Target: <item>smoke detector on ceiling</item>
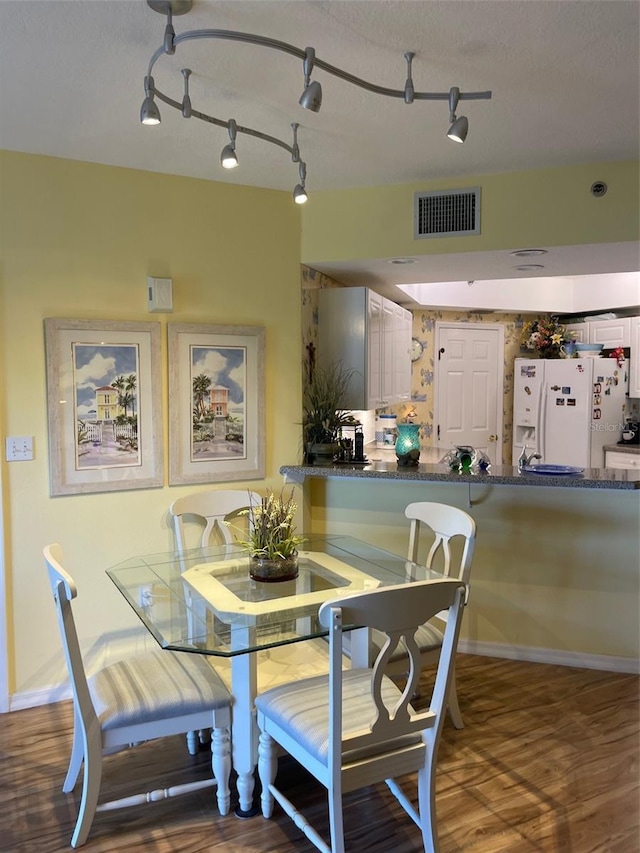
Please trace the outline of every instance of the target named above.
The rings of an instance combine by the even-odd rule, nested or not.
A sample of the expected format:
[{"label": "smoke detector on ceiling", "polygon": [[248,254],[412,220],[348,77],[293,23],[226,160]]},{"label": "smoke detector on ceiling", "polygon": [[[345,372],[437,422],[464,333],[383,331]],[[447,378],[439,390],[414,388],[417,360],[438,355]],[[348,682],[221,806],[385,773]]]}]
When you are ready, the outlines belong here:
[{"label": "smoke detector on ceiling", "polygon": [[605,195],[608,188],[606,183],[602,181],[595,181],[591,186],[591,192],[594,197],[601,197]]},{"label": "smoke detector on ceiling", "polygon": [[509,253],[512,257],[530,257],[541,256],[547,254],[547,250],[538,248],[529,248],[527,249],[516,250]]}]

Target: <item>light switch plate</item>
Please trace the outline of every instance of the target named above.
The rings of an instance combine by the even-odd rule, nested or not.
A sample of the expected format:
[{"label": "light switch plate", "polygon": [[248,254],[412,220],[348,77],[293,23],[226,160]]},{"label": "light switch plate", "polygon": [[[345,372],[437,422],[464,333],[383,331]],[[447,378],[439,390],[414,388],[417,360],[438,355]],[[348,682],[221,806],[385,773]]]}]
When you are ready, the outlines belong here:
[{"label": "light switch plate", "polygon": [[33,460],[33,436],[15,436],[6,438],[6,459],[8,462],[17,461],[28,461]]}]

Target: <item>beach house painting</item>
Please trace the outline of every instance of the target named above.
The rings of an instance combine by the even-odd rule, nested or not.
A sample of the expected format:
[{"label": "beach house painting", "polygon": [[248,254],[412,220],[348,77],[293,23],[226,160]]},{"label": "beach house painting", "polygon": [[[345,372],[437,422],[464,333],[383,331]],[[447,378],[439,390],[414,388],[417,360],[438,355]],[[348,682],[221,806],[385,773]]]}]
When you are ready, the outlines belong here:
[{"label": "beach house painting", "polygon": [[210,346],[192,345],[190,349],[190,370],[193,399],[191,441],[191,462],[246,458],[246,411],[245,406],[247,382],[247,349],[243,346]]},{"label": "beach house painting", "polygon": [[76,470],[111,467],[129,467],[141,465],[142,458],[138,428],[139,406],[139,346],[135,344],[101,344],[74,342],[72,346],[73,384],[76,430]]}]

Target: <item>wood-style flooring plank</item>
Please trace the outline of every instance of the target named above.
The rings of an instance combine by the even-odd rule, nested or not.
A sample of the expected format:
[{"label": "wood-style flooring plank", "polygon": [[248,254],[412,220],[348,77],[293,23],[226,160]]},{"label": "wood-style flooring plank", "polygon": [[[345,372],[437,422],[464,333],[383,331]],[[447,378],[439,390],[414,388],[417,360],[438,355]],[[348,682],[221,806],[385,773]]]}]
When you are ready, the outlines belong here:
[{"label": "wood-style flooring plank", "polygon": [[[638,676],[460,655],[457,664],[458,691],[466,728],[459,732],[446,722],[439,754],[437,785],[438,823],[442,853],[638,853],[640,847],[640,717]],[[69,796],[60,791],[68,760],[73,720],[70,702],[10,713],[0,717],[0,852],[5,853],[51,853],[68,850],[77,811],[79,788]],[[93,853],[313,853],[315,849],[276,805],[273,820],[219,817],[212,789],[161,802],[97,815],[84,850]],[[103,792],[110,798],[209,776],[211,770],[206,750],[191,758],[182,738],[170,738],[104,759]],[[422,849],[420,834],[383,784],[355,792],[344,797],[346,843],[349,853],[416,853]],[[290,759],[281,759],[279,782],[321,832],[328,834],[325,790]]]}]

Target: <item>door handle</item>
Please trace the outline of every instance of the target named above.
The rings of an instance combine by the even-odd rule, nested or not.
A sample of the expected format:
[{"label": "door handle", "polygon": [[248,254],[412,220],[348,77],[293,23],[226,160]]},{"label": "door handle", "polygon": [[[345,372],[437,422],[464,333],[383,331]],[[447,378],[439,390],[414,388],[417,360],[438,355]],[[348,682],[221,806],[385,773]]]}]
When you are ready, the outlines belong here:
[{"label": "door handle", "polygon": [[498,437],[497,435],[489,435],[488,440],[489,442],[493,442],[497,441]]}]

